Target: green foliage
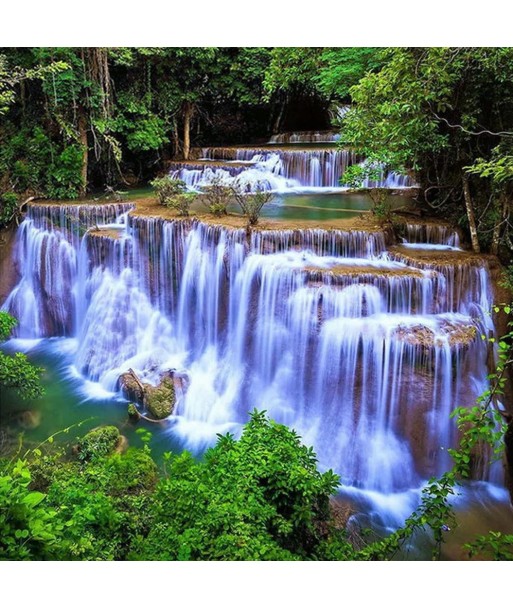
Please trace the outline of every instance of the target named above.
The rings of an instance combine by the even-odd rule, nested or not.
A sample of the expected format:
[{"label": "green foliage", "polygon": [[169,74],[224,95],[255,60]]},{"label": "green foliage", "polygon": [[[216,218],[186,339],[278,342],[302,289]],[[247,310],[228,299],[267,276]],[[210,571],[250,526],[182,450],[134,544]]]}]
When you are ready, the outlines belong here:
[{"label": "green foliage", "polygon": [[296,433],[267,419],[264,413],[254,412],[245,426],[240,440],[236,441],[231,435],[221,436],[216,446],[206,453],[203,461],[197,462],[188,454],[166,456],[166,477],[157,487],[154,520],[155,524],[147,537],[138,542],[131,556],[140,559],[196,560],[287,560],[316,557],[323,541],[329,537],[324,527],[330,518],[329,497],[338,484],[338,478],[330,471],[320,475],[316,468],[316,459],[312,449],[302,445]]},{"label": "green foliage", "polygon": [[131,90],[120,94],[117,99],[116,114],[110,125],[113,131],[117,136],[125,139],[128,150],[135,153],[146,152],[153,150],[157,150],[169,140],[166,134],[166,121],[151,110],[151,100],[144,96],[138,99]]},{"label": "green foliage", "polygon": [[151,186],[155,189],[159,203],[162,205],[168,205],[173,199],[173,198],[182,194],[186,191],[185,181],[172,179],[168,176],[155,179],[151,182]]},{"label": "green foliage", "polygon": [[324,48],[321,55],[321,68],[318,74],[314,75],[315,82],[320,90],[327,98],[341,100],[348,98],[351,87],[357,84],[367,72],[375,71],[383,65],[382,49],[367,47],[341,47],[337,48]]},{"label": "green foliage", "polygon": [[74,144],[66,147],[61,151],[50,166],[47,178],[46,194],[51,198],[62,199],[75,199],[80,195],[83,186],[81,173],[83,152],[82,146],[78,144]]},{"label": "green foliage", "polygon": [[179,216],[188,216],[190,212],[190,208],[198,196],[196,193],[187,192],[186,184],[181,180],[173,179],[168,176],[154,179],[151,183],[152,187],[155,189],[159,203],[177,211]]},{"label": "green foliage", "polygon": [[79,442],[77,446],[77,451],[79,459],[83,461],[89,461],[103,457],[113,452],[116,448],[120,439],[120,434],[118,428],[114,426],[103,426],[92,430],[85,435]]},{"label": "green foliage", "polygon": [[16,353],[12,357],[0,352],[0,387],[15,389],[24,399],[32,399],[42,396],[43,390],[39,379],[44,369],[31,365],[23,353]]},{"label": "green foliage", "polygon": [[40,448],[27,453],[22,461],[0,463],[0,519],[6,534],[0,542],[0,557],[5,558],[42,558],[54,560],[171,559],[234,559],[243,560],[323,558],[333,555],[332,540],[349,555],[352,550],[330,527],[329,497],[338,484],[338,478],[331,471],[321,474],[316,470],[316,459],[312,449],[302,445],[296,433],[267,419],[264,413],[254,412],[239,441],[229,435],[220,437],[216,446],[207,452],[203,461],[197,461],[187,453],[165,456],[166,477],[159,478],[148,448],[130,449],[124,454],[108,454],[108,450],[98,449],[98,429],[85,435],[79,445],[89,447],[94,458],[69,460],[60,453],[44,454]]},{"label": "green foliage", "polygon": [[0,196],[0,227],[7,225],[12,219],[15,215],[18,207],[18,198],[16,194],[11,192],[6,192]]},{"label": "green foliage", "polygon": [[4,311],[0,311],[0,342],[8,339],[17,324],[17,320],[6,312]]},{"label": "green foliage", "polygon": [[259,183],[255,183],[253,191],[247,191],[244,187],[236,183],[235,184],[232,190],[234,197],[248,221],[248,224],[252,226],[257,224],[263,207],[272,201],[274,197],[273,193],[265,188],[263,184]]},{"label": "green foliage", "polygon": [[[511,196],[511,181],[510,144],[513,131],[513,117],[510,110],[513,99],[513,51],[508,48],[395,48],[384,50],[381,59],[383,64],[380,70],[367,73],[350,91],[353,103],[350,110],[343,119],[341,145],[350,147],[363,156],[383,163],[388,169],[404,172],[412,169],[425,192],[426,202],[449,218],[471,228],[475,222],[483,243],[497,250],[499,238],[502,234],[511,250],[509,206],[499,203],[499,199]],[[482,179],[475,178],[469,181],[470,207],[464,203],[464,180],[467,172]],[[490,196],[496,201],[490,209]]]},{"label": "green foliage", "polygon": [[[25,355],[21,353],[15,353],[13,357],[0,351],[0,389],[5,388],[13,389],[19,393],[22,398],[29,399],[33,399],[42,395],[43,391],[40,380],[43,369],[30,364]],[[17,322],[14,318],[4,311],[0,311],[0,341],[6,340],[9,337]]]},{"label": "green foliage", "polygon": [[344,101],[348,96],[350,88],[357,83],[368,71],[376,69],[382,65],[382,54],[379,49],[366,47],[341,47],[337,48],[299,47],[276,47],[271,50],[271,60],[265,74],[264,85],[268,95],[280,92],[291,92],[314,93],[328,100]]},{"label": "green foliage", "polygon": [[11,134],[12,125],[7,125],[4,144],[0,150],[0,174],[4,174],[4,179],[8,179],[11,188],[18,192],[29,193],[46,196],[50,198],[73,199],[78,197],[82,188],[82,179],[81,174],[83,147],[79,144],[64,144],[46,134],[39,125],[32,128],[24,128],[19,131]]},{"label": "green foliage", "polygon": [[498,184],[502,184],[513,180],[513,155],[508,154],[502,155],[500,148],[492,151],[492,158],[488,160],[482,158],[478,158],[474,161],[473,165],[465,168],[471,174],[478,175],[483,178],[489,178],[494,182]]},{"label": "green foliage", "polygon": [[223,179],[219,176],[215,176],[208,185],[202,187],[200,198],[200,200],[214,216],[219,217],[227,214],[227,208],[234,195],[231,187],[223,183]]},{"label": "green foliage", "polygon": [[265,75],[264,86],[268,95],[280,91],[291,91],[299,89],[306,92],[313,92],[316,90],[315,77],[319,69],[322,49],[313,47],[308,48],[294,47],[277,47],[272,49],[271,54],[271,60]]},{"label": "green foliage", "polygon": [[31,474],[26,461],[18,460],[14,463],[0,464],[0,529],[3,533],[0,537],[0,560],[41,560],[49,558],[63,525],[55,521],[56,511],[48,508],[45,494],[30,490]]},{"label": "green foliage", "polygon": [[463,546],[468,552],[470,558],[477,554],[486,556],[494,560],[504,560],[513,561],[513,535],[509,535],[498,532],[491,532],[487,535],[480,536],[474,541]]}]

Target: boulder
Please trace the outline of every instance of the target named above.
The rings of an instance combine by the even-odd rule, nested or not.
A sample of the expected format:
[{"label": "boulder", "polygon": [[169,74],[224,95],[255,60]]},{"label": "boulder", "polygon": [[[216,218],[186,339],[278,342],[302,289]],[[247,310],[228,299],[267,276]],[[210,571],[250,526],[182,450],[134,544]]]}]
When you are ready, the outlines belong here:
[{"label": "boulder", "polygon": [[172,414],[174,410],[176,402],[176,389],[183,393],[186,389],[187,379],[183,375],[179,375],[172,371],[168,371],[161,376],[159,383],[155,386],[148,383],[143,383],[133,369],[128,369],[130,370],[119,377],[120,386],[125,396],[134,403],[128,405],[128,415],[133,420],[138,420],[143,416],[138,412],[135,403],[145,408],[155,419],[160,420],[166,418]]}]

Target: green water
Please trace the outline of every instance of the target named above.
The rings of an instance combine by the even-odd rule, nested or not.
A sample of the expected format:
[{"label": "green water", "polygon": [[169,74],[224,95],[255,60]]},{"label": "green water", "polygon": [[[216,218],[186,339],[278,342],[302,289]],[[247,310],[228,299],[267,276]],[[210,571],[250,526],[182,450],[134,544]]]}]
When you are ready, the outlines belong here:
[{"label": "green water", "polygon": [[278,195],[273,201],[263,208],[262,217],[271,218],[277,218],[289,220],[308,220],[317,221],[350,218],[370,209],[368,196],[362,195],[334,193],[321,195],[317,194],[294,194]]},{"label": "green water", "polygon": [[[293,193],[277,194],[273,200],[262,208],[261,218],[296,220],[309,220],[313,222],[352,218],[370,210],[371,204],[370,198],[365,194],[351,193],[343,192],[320,193],[318,192],[297,194]],[[149,187],[144,188],[131,189],[125,197],[128,202],[133,198],[145,198],[154,195],[154,190]],[[411,201],[411,196],[406,193],[401,196],[391,195],[387,198],[394,210],[407,204]],[[206,212],[205,206],[198,202],[192,205],[192,210],[196,212]],[[228,211],[232,214],[241,214],[240,208],[235,204],[229,204]]]},{"label": "green water", "polygon": [[[103,394],[96,385],[89,384],[72,370],[73,339],[59,339],[32,340],[33,346],[27,349],[28,342],[12,341],[3,345],[2,350],[10,354],[23,349],[31,363],[44,368],[42,380],[45,392],[42,398],[31,400],[23,400],[13,391],[2,390],[0,405],[0,430],[7,432],[12,446],[12,440],[22,434],[25,448],[31,448],[43,441],[53,434],[71,428],[69,432],[60,434],[54,442],[65,443],[71,442],[91,429],[100,425],[116,425],[132,446],[143,446],[136,429],[143,427],[152,432],[152,452],[158,460],[165,451],[179,451],[182,447],[169,435],[174,422],[167,420],[156,425],[142,421],[134,425],[129,419],[127,413],[127,401],[117,396]],[[34,413],[35,424],[27,426],[22,413],[28,411]],[[97,394],[93,399],[90,394]]]},{"label": "green water", "polygon": [[[264,218],[290,220],[308,220],[314,222],[353,218],[370,210],[371,204],[369,197],[364,194],[334,192],[325,194],[313,193],[294,194],[290,193],[276,195],[272,201],[263,207],[261,217]],[[391,195],[387,198],[394,210],[408,203],[411,199],[408,195],[400,196]],[[233,204],[227,209],[231,213],[240,213],[240,208]],[[195,209],[201,210],[201,206],[196,205]]]}]

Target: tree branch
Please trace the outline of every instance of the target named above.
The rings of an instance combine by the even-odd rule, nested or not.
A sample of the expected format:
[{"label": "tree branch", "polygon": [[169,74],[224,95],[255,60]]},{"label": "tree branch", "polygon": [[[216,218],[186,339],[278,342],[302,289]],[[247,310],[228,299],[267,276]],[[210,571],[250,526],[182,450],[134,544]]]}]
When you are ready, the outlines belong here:
[{"label": "tree branch", "polygon": [[466,129],[461,125],[457,124],[452,124],[445,118],[440,116],[431,109],[431,112],[437,120],[441,121],[451,128],[459,129],[464,132],[470,135],[474,136],[478,136],[483,134],[487,134],[495,136],[513,137],[513,132],[504,131],[498,132],[494,132],[484,129],[478,132],[474,132]]}]

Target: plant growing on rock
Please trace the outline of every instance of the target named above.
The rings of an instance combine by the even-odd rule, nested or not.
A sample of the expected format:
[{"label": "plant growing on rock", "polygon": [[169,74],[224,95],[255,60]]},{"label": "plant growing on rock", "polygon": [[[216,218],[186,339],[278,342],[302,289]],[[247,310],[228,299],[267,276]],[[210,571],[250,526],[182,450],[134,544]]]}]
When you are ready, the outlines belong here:
[{"label": "plant growing on rock", "polygon": [[80,441],[77,447],[78,458],[83,461],[88,461],[105,456],[115,451],[121,438],[118,428],[114,426],[103,426],[92,430],[85,435]]},{"label": "plant growing on rock", "polygon": [[249,191],[246,187],[236,182],[233,188],[233,193],[234,197],[248,221],[248,225],[253,226],[257,224],[263,207],[267,204],[271,202],[274,197],[272,191],[265,189],[263,182],[257,182],[253,191]]}]

